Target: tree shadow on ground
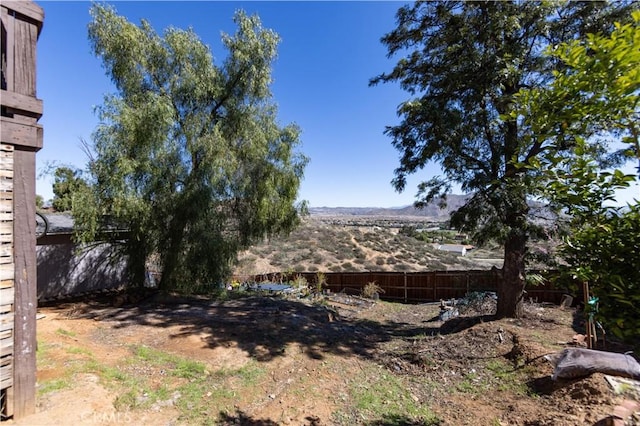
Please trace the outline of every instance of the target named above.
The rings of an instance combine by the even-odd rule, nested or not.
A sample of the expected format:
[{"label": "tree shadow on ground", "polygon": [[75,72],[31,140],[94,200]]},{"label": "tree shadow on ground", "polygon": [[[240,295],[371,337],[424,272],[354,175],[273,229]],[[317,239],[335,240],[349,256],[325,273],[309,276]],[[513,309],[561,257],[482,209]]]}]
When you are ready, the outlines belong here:
[{"label": "tree shadow on ground", "polygon": [[238,409],[233,415],[225,412],[220,412],[216,424],[223,425],[257,426],[278,426],[278,423],[272,420],[268,419],[255,419]]},{"label": "tree shadow on ground", "polygon": [[[215,424],[229,426],[233,425],[250,426],[276,426],[280,424],[270,419],[257,419],[248,415],[241,410],[237,409],[235,413],[231,414],[224,412],[220,412]],[[364,423],[365,425],[370,426],[435,426],[441,424],[440,420],[426,421],[413,419],[407,416],[390,414],[382,417],[384,418]],[[319,417],[307,416],[305,426],[318,426],[323,425]]]},{"label": "tree shadow on ground", "polygon": [[[221,411],[216,420],[216,424],[223,425],[256,426],[277,426],[281,424],[270,419],[255,419],[241,410],[236,409],[236,413],[231,414]],[[305,419],[309,423],[305,423],[305,426],[321,426],[322,423],[319,417],[309,416]],[[380,423],[381,426],[384,423]]]},{"label": "tree shadow on ground", "polygon": [[[176,339],[179,343],[186,337],[204,348],[233,347],[239,349],[258,362],[268,362],[286,355],[292,345],[304,355],[312,359],[320,360],[331,355],[347,357],[355,356],[384,365],[396,359],[417,369],[423,367],[423,359],[402,359],[413,354],[412,349],[419,350],[419,345],[412,345],[417,336],[431,336],[459,333],[482,322],[492,321],[494,316],[458,317],[443,323],[429,320],[432,311],[422,319],[409,311],[409,316],[395,316],[396,320],[360,319],[356,316],[341,315],[340,311],[321,303],[311,304],[305,300],[258,295],[222,301],[193,297],[153,297],[124,306],[113,306],[114,297],[59,306],[60,314],[70,319],[77,318],[93,319],[103,325],[102,330],[111,330],[115,333],[139,326],[161,329],[162,339]],[[279,424],[271,419],[253,418],[240,410],[233,413],[220,413],[217,424],[269,426]],[[387,415],[364,424],[379,426],[433,424],[400,415]],[[457,340],[444,340],[438,344],[439,352],[426,362],[452,356],[457,351],[464,351],[467,346],[458,344],[469,337],[462,336]],[[383,344],[396,339],[404,340],[409,349],[403,346],[389,358],[380,351]],[[314,426],[314,418],[307,418],[305,424]],[[150,338],[155,338],[159,333],[150,333]],[[469,353],[466,358],[479,356]]]},{"label": "tree shadow on ground", "polygon": [[234,346],[259,362],[267,362],[284,355],[288,344],[298,345],[301,352],[310,358],[319,360],[330,354],[342,356],[357,356],[373,360],[378,344],[397,338],[408,338],[418,335],[434,335],[440,332],[439,327],[388,321],[360,320],[340,316],[339,312],[323,304],[309,304],[300,300],[277,297],[259,296],[250,296],[232,300],[220,301],[197,298],[176,297],[170,298],[152,298],[137,305],[114,307],[102,301],[86,302],[68,317],[85,318],[112,323],[111,328],[122,329],[136,325],[169,329],[168,339],[177,339],[198,335],[205,348],[212,348]]},{"label": "tree shadow on ground", "polygon": [[364,423],[368,426],[434,426],[442,424],[440,420],[436,419],[432,421],[416,420],[411,418],[407,416],[399,415],[385,415],[382,419],[376,420],[370,422]]},{"label": "tree shadow on ground", "polygon": [[450,319],[443,323],[441,327],[439,327],[439,333],[443,335],[454,334],[461,332],[483,322],[490,322],[496,320],[495,315],[478,315],[476,316],[465,316],[455,317]]},{"label": "tree shadow on ground", "polygon": [[542,396],[547,396],[551,395],[558,390],[563,388],[568,387],[574,383],[578,382],[583,378],[575,379],[563,379],[553,380],[551,375],[548,375],[540,377],[534,378],[526,382],[527,388],[534,394]]}]

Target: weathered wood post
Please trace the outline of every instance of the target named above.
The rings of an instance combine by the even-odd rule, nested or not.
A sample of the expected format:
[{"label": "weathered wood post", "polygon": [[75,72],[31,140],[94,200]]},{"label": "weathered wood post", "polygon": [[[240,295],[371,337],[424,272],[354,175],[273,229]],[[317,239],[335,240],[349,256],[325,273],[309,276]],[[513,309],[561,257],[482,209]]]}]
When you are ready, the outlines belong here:
[{"label": "weathered wood post", "polygon": [[1,400],[0,413],[3,420],[12,417],[17,419],[35,413],[36,352],[36,321],[37,299],[35,218],[35,154],[42,147],[43,135],[42,126],[37,123],[43,112],[42,101],[36,98],[36,46],[44,18],[43,10],[32,1],[3,1],[1,5],[1,50],[0,179],[0,392]]},{"label": "weathered wood post", "polygon": [[407,279],[407,274],[405,271],[403,275],[404,280],[403,285],[404,283],[404,301],[406,304],[408,300],[408,296]]}]

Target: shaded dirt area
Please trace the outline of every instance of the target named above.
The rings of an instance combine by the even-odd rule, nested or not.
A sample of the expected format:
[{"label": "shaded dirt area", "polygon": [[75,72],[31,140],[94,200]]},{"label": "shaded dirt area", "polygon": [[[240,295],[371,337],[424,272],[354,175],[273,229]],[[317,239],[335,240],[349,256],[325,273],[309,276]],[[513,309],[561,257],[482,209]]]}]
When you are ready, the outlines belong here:
[{"label": "shaded dirt area", "polygon": [[[106,300],[73,303],[41,308],[38,323],[38,414],[10,423],[19,425],[54,424],[126,424],[177,425],[181,424],[304,425],[416,425],[420,424],[471,425],[565,425],[602,424],[625,399],[638,399],[635,394],[616,395],[600,373],[580,380],[551,380],[552,368],[543,356],[569,346],[575,334],[573,309],[528,304],[524,319],[494,321],[475,312],[441,323],[438,304],[407,305],[351,299],[305,299],[253,296],[222,301],[169,297],[148,299],[131,305]],[[626,424],[635,424],[631,412]]]}]

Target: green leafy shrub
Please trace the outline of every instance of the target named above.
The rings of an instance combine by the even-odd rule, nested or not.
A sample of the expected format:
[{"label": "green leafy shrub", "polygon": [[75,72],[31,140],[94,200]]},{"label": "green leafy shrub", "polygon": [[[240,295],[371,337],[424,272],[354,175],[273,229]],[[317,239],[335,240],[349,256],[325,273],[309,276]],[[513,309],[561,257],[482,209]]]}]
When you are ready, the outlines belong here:
[{"label": "green leafy shrub", "polygon": [[344,270],[348,270],[353,269],[353,266],[351,262],[345,262],[341,265]]},{"label": "green leafy shrub", "polygon": [[408,264],[398,263],[400,264],[395,264],[393,267],[394,271],[409,271],[412,269],[411,266],[407,265]]},{"label": "green leafy shrub", "polygon": [[384,291],[380,286],[379,287],[375,281],[366,284],[361,293],[363,297],[369,298],[371,299],[375,299],[377,298],[379,294],[384,293]]},{"label": "green leafy shrub", "polygon": [[323,287],[327,285],[326,275],[322,272],[317,272],[316,275],[315,288],[315,292],[319,294],[322,292]]},{"label": "green leafy shrub", "polygon": [[640,203],[630,207],[628,211],[609,217],[605,223],[601,223],[597,226],[585,226],[575,230],[570,243],[563,247],[562,253],[571,266],[565,270],[565,274],[589,283],[592,296],[598,298],[598,309],[594,314],[596,320],[603,324],[606,330],[626,341],[638,344],[640,340],[640,317],[637,312],[640,302]]}]

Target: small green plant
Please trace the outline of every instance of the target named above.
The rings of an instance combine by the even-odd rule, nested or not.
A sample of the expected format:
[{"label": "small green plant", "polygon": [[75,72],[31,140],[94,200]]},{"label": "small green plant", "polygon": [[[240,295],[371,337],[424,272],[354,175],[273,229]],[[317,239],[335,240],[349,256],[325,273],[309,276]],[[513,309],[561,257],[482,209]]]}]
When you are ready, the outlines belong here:
[{"label": "small green plant", "polygon": [[181,397],[177,400],[176,404],[181,413],[180,419],[190,424],[218,424],[211,417],[211,408],[215,407],[216,412],[232,411],[238,394],[248,395],[255,391],[256,384],[264,377],[266,370],[255,363],[251,362],[246,365],[237,369],[225,369],[219,370],[209,375],[205,375],[199,378],[190,380],[178,388]]},{"label": "small green plant", "polygon": [[324,287],[327,283],[326,275],[322,272],[317,272],[316,275],[315,290],[316,294],[320,294],[322,293],[323,285]]},{"label": "small green plant", "polygon": [[369,368],[363,371],[363,376],[356,379],[352,382],[348,390],[349,396],[352,400],[352,411],[347,413],[336,413],[336,417],[343,417],[341,424],[360,423],[368,424],[384,418],[384,424],[395,425],[408,424],[439,425],[438,419],[426,404],[420,404],[408,390],[406,384],[402,378],[381,370]]},{"label": "small green plant", "polygon": [[479,377],[477,373],[471,372],[464,375],[463,380],[455,387],[458,391],[463,393],[478,394],[486,390],[488,386],[486,382]]},{"label": "small green plant", "polygon": [[58,328],[56,331],[57,334],[68,337],[75,337],[76,335],[75,333],[61,328]]},{"label": "small green plant", "polygon": [[48,393],[64,389],[70,388],[72,383],[71,379],[66,377],[62,378],[41,382],[43,383],[38,383],[38,388],[37,390],[39,395],[41,396]]},{"label": "small green plant", "polygon": [[307,279],[303,276],[298,274],[296,274],[294,278],[291,282],[292,286],[296,288],[300,289],[308,287],[308,283]]},{"label": "small green plant", "polygon": [[132,377],[124,372],[120,369],[115,367],[109,367],[99,363],[94,359],[86,362],[83,368],[84,371],[91,372],[98,374],[105,380],[108,382],[116,381],[126,385],[127,387],[131,387],[133,385],[132,381]]},{"label": "small green plant", "polygon": [[116,397],[113,403],[115,409],[119,411],[129,410],[138,406],[137,401],[137,390],[131,389],[121,394]]},{"label": "small green plant", "polygon": [[52,366],[52,361],[48,354],[50,348],[49,344],[41,340],[37,340],[36,360],[38,369],[43,369],[41,368]]},{"label": "small green plant", "polygon": [[89,356],[93,356],[93,354],[89,350],[82,348],[74,347],[70,347],[66,349],[67,352],[71,354],[85,355]]},{"label": "small green plant", "polygon": [[492,373],[492,379],[497,382],[498,389],[502,391],[510,391],[521,395],[525,395],[529,394],[528,388],[525,384],[526,380],[522,380],[531,372],[531,368],[524,367],[515,370],[511,364],[501,359],[490,360],[486,365],[486,369]]},{"label": "small green plant", "polygon": [[367,283],[365,286],[362,290],[362,296],[366,298],[375,299],[379,298],[379,294],[384,293],[384,289],[377,285],[375,281]]}]

